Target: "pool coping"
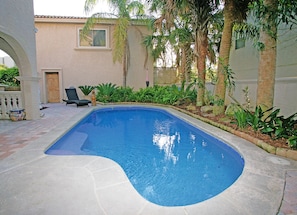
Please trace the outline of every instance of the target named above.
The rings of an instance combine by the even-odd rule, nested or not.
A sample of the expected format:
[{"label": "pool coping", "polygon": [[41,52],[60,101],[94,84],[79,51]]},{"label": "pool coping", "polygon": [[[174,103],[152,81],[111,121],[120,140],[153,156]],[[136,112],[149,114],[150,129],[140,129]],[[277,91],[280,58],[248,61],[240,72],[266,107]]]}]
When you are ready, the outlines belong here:
[{"label": "pool coping", "polygon": [[[229,144],[241,154],[245,161],[245,166],[242,174],[235,183],[217,196],[199,203],[187,206],[167,207],[161,206],[148,202],[133,188],[121,167],[113,161],[105,158],[93,156],[59,156],[45,155],[44,151],[60,136],[64,134],[94,109],[110,107],[120,105],[107,105],[86,109],[71,119],[58,125],[49,133],[38,139],[33,141],[25,147],[0,163],[0,171],[2,179],[8,184],[13,183],[15,187],[0,185],[5,190],[11,193],[6,200],[0,202],[0,212],[14,212],[19,206],[12,205],[31,205],[38,202],[40,210],[44,207],[48,208],[48,213],[66,213],[81,214],[81,210],[88,205],[88,211],[92,214],[195,214],[240,214],[277,214],[281,204],[285,182],[286,170],[297,170],[297,162],[268,153],[248,141],[171,108],[151,105],[123,105],[119,106],[143,106],[163,109],[208,133]],[[40,193],[35,186],[35,192],[21,188],[33,183],[44,192]],[[13,196],[30,196],[30,201],[26,202],[20,199],[12,202]],[[62,185],[68,187],[67,194],[61,192]],[[69,189],[77,184],[83,187],[75,190]],[[64,196],[58,202],[54,200],[58,195]],[[81,185],[82,181],[89,181],[88,185]],[[70,198],[73,206],[64,208],[69,204]],[[55,177],[45,172],[51,170]],[[46,199],[48,202],[40,202],[40,199]],[[28,208],[28,214],[35,213]],[[78,197],[77,193],[85,193]],[[62,181],[68,180],[69,185]],[[49,206],[53,206],[50,211]]]}]

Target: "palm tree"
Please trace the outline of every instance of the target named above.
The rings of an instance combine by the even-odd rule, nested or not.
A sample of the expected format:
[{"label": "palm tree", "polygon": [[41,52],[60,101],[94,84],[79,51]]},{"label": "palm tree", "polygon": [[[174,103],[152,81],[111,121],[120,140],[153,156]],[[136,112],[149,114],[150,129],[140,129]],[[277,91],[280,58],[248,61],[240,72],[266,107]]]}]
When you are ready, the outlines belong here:
[{"label": "palm tree", "polygon": [[156,19],[155,19],[153,24],[154,34],[146,37],[145,40],[146,47],[150,47],[152,56],[155,60],[159,58],[165,58],[169,47],[173,50],[174,54],[176,57],[175,64],[180,74],[180,78],[182,82],[184,81],[188,82],[190,78],[189,75],[190,74],[193,57],[193,51],[191,47],[194,41],[191,29],[187,20],[182,15],[184,12],[186,7],[182,7],[182,2],[159,0],[155,1],[149,1],[152,3],[150,8],[151,12],[159,12],[160,16]]},{"label": "palm tree", "polygon": [[[178,60],[181,60],[180,64],[180,70],[183,75],[186,68],[191,69],[190,65],[192,64],[193,59],[189,54],[191,45],[195,44],[195,52],[194,50],[196,61],[198,74],[197,105],[201,107],[204,103],[205,83],[206,59],[209,54],[208,34],[209,25],[215,16],[215,12],[218,12],[217,7],[220,1],[212,0],[208,0],[198,1],[194,0],[174,1],[172,0],[168,1],[157,0],[151,1],[153,9],[161,9],[161,15],[157,23],[162,24],[162,28],[168,30],[174,38],[178,38],[178,45],[180,52],[177,52]],[[181,34],[181,32],[187,32],[187,37],[183,40],[185,34]],[[173,33],[177,31],[179,32],[178,37]],[[184,24],[175,24],[179,21]],[[189,39],[193,38],[193,42]],[[175,30],[172,31],[173,26]],[[189,34],[193,34],[190,37]]]},{"label": "palm tree", "polygon": [[264,110],[273,107],[274,94],[275,80],[276,64],[277,52],[277,28],[280,23],[291,24],[297,24],[297,1],[286,0],[282,1],[274,0],[263,0],[263,2],[255,2],[253,5],[253,10],[256,17],[260,25],[260,37],[259,41],[260,47],[260,55],[258,71],[257,105],[262,106]]},{"label": "palm tree", "polygon": [[[280,1],[276,0],[242,0],[238,1],[234,0],[225,0],[224,16],[225,18],[224,22],[225,24],[229,13],[235,12],[234,21],[235,21],[238,14],[242,16],[239,21],[243,20],[249,4],[251,3],[253,13],[260,27],[260,32],[259,37],[258,48],[260,48],[260,55],[258,73],[257,101],[257,105],[260,105],[267,109],[273,107],[275,78],[276,64],[277,32],[277,28],[280,23],[291,24],[297,24],[297,1],[287,0]],[[226,53],[222,55],[220,51],[220,59],[222,63],[219,64],[218,75],[218,82],[216,88],[215,94],[220,101],[224,101],[226,88],[225,79],[226,81],[226,72],[228,69],[228,65],[229,57]],[[222,113],[224,107],[216,105],[215,113]],[[222,39],[221,46],[227,42]],[[222,48],[222,50],[226,51],[227,47]],[[230,34],[230,30],[228,34],[228,38]],[[250,33],[254,34],[255,32]],[[224,31],[223,36],[224,38]]]},{"label": "palm tree", "polygon": [[[260,43],[265,44],[262,50],[260,50],[260,55],[258,71],[257,105],[260,105],[265,111],[273,106],[274,92],[275,81],[276,61],[276,54],[277,56],[276,47],[277,47],[276,40],[277,29],[276,20],[269,18],[267,13],[265,21],[270,30],[267,29],[263,26],[260,31]],[[264,0],[263,3],[269,10],[275,11],[277,4],[277,0]]]},{"label": "palm tree", "polygon": [[208,43],[208,35],[210,24],[214,19],[215,11],[218,12],[217,8],[218,2],[211,0],[206,0],[202,1],[190,0],[189,7],[190,14],[189,16],[191,20],[191,24],[193,27],[195,35],[195,39],[196,59],[198,76],[197,95],[197,99],[196,106],[203,106],[204,104],[205,85],[206,63],[206,59],[208,55],[209,44]]},{"label": "palm tree", "polygon": [[214,107],[214,114],[219,114],[224,112],[224,105],[226,90],[226,83],[229,64],[229,58],[232,40],[232,31],[233,27],[236,22],[240,22],[246,19],[248,8],[248,4],[254,0],[224,0],[224,7],[223,11],[224,17],[224,24],[221,41],[219,53],[219,61],[217,73],[217,81],[215,89],[215,95],[216,99]]},{"label": "palm tree", "polygon": [[191,47],[192,43],[193,45],[194,39],[192,34],[192,30],[189,27],[186,22],[182,21],[182,22],[175,26],[174,30],[172,30],[169,36],[169,41],[171,41],[171,44],[174,48],[176,56],[176,65],[180,75],[181,84],[183,82],[189,83],[190,81],[190,76],[192,67],[193,57],[193,50]]},{"label": "palm tree", "polygon": [[[128,28],[132,23],[132,18],[131,14],[137,17],[143,17],[144,13],[144,7],[139,1],[119,0],[109,0],[110,5],[116,10],[116,14],[106,13],[96,13],[91,16],[87,21],[83,29],[83,34],[85,34],[92,28],[94,24],[100,22],[100,19],[107,17],[105,16],[116,17],[116,21],[115,28],[113,34],[113,61],[122,63],[123,70],[123,86],[126,86],[128,70],[129,60],[129,53],[128,32]],[[88,14],[100,0],[85,0],[85,12]]]}]

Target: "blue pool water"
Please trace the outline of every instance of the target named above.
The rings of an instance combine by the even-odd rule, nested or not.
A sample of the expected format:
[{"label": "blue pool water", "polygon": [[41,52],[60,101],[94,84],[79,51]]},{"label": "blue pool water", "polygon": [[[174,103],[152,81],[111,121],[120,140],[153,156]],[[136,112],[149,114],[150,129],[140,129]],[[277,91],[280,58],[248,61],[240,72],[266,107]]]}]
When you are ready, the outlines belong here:
[{"label": "blue pool water", "polygon": [[226,144],[187,123],[164,110],[152,108],[136,107],[116,107],[100,109],[91,113],[47,150],[45,154],[60,155],[95,155],[110,158],[119,164],[123,169],[134,187],[143,197],[152,202],[164,206],[180,206],[194,204],[210,198],[220,193],[231,185],[241,175],[244,165],[244,160],[236,151]]}]

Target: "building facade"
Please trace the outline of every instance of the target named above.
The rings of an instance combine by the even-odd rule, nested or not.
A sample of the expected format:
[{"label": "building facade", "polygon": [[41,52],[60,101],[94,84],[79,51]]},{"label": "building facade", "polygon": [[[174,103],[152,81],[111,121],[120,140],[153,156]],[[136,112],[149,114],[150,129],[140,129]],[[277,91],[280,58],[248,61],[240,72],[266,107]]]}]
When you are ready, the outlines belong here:
[{"label": "building facade", "polygon": [[[36,67],[36,51],[34,17],[33,4],[33,0],[18,2],[20,1],[2,0],[0,10],[0,49],[7,53],[12,58],[19,69],[20,77],[18,77],[21,83],[21,99],[18,100],[18,107],[21,107],[25,109],[27,119],[36,119],[40,118],[39,103],[40,105],[39,88],[39,79]],[[10,107],[2,107],[9,103],[6,103],[4,97],[1,97],[1,105],[0,112],[1,115],[6,114]]]},{"label": "building facade", "polygon": [[[297,37],[297,27],[296,25],[291,29],[287,26],[280,26],[278,30],[277,50],[276,73],[274,97],[274,108],[280,108],[281,114],[287,116],[297,112],[297,100],[295,99],[297,90]],[[251,41],[236,40],[233,45],[230,56],[230,67],[235,74],[235,86],[236,84],[234,95],[241,103],[245,103],[245,97],[243,91],[246,87],[248,87],[251,104],[255,107],[256,100],[259,57],[259,53]]]},{"label": "building facade", "polygon": [[[94,26],[85,38],[80,33],[87,19],[78,17],[39,16],[35,16],[35,26],[37,30],[36,37],[37,63],[37,69],[40,79],[40,95],[42,103],[55,102],[61,102],[64,97],[66,99],[65,88],[72,87],[76,88],[81,85],[87,85],[96,86],[102,83],[112,83],[122,87],[123,81],[123,67],[121,63],[113,62],[112,52],[113,50],[113,42],[112,38],[115,24],[115,19],[104,19],[99,24]],[[153,84],[153,61],[147,54],[146,49],[142,43],[144,37],[148,32],[147,27],[143,25],[131,25],[128,30],[128,38],[130,59],[127,77],[127,85],[135,89],[144,88],[146,83],[147,75],[151,84]],[[76,91],[82,96],[80,90]]]}]

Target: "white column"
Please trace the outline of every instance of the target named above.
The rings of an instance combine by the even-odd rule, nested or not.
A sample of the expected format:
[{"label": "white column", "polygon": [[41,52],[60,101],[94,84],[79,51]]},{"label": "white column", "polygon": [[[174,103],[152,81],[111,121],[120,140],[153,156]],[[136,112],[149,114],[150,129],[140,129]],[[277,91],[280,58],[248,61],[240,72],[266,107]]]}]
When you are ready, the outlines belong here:
[{"label": "white column", "polygon": [[39,107],[40,105],[39,86],[38,81],[39,83],[40,78],[38,77],[22,76],[18,76],[17,79],[21,81],[21,89],[23,98],[23,106],[25,110],[26,114],[26,119],[31,120],[39,119],[40,117],[40,111]]}]

